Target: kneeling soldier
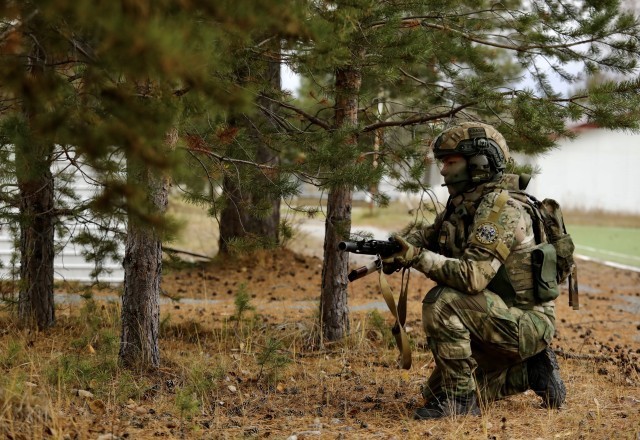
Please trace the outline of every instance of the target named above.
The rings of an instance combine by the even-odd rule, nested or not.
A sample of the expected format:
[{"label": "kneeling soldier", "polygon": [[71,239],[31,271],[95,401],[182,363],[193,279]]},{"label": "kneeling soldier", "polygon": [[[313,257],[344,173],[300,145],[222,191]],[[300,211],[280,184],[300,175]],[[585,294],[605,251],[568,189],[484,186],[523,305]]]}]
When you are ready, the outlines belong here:
[{"label": "kneeling soldier", "polygon": [[414,412],[415,419],[430,419],[463,414],[480,415],[477,394],[488,402],[531,389],[540,397],[547,408],[558,408],[564,403],[566,392],[554,353],[549,347],[555,328],[554,302],[547,297],[540,298],[534,286],[536,276],[532,261],[532,253],[541,246],[534,238],[532,214],[526,205],[511,196],[509,192],[520,190],[519,177],[504,172],[510,157],[505,139],[494,127],[482,123],[466,122],[446,130],[437,137],[432,146],[435,158],[441,162],[441,173],[450,195],[446,208],[430,226],[414,229],[405,235],[396,237],[403,245],[403,251],[385,260],[384,268],[387,273],[401,266],[414,268],[439,284],[424,297],[422,311],[423,325],[436,366],[422,392],[427,404]]}]

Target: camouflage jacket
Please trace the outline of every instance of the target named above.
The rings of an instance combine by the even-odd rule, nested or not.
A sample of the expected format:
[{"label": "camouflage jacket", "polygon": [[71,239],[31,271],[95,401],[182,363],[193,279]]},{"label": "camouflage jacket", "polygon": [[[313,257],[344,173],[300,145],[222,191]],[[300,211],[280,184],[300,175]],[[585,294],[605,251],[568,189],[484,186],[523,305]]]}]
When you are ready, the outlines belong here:
[{"label": "camouflage jacket", "polygon": [[[439,214],[433,224],[425,227],[418,226],[405,234],[405,238],[412,244],[425,250],[412,266],[440,284],[446,285],[468,294],[478,294],[488,287],[502,297],[508,304],[524,309],[538,308],[533,293],[533,280],[531,266],[531,252],[536,246],[531,217],[525,205],[510,196],[508,190],[518,190],[518,176],[507,174],[498,181],[481,185],[471,192],[462,194],[450,199],[444,212]],[[513,288],[507,293],[491,283],[502,266],[508,275],[506,279]]]}]

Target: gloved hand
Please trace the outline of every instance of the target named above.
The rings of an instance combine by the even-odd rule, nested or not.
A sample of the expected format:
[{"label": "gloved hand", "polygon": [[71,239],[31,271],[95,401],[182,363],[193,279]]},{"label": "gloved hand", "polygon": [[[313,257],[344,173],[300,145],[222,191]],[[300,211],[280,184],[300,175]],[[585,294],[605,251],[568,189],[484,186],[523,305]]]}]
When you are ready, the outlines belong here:
[{"label": "gloved hand", "polygon": [[399,235],[393,235],[392,238],[401,245],[402,249],[394,254],[386,258],[382,261],[383,265],[383,273],[389,274],[403,267],[410,267],[414,261],[420,254],[419,249],[412,245]]},{"label": "gloved hand", "polygon": [[388,275],[400,270],[403,267],[398,263],[389,258],[382,261],[382,270],[384,274]]}]

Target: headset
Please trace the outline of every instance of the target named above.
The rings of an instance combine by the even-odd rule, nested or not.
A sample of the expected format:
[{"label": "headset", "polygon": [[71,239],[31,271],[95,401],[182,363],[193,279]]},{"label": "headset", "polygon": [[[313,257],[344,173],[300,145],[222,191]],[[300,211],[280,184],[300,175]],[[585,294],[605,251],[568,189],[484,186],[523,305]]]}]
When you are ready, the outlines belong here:
[{"label": "headset", "polygon": [[[503,151],[493,139],[486,137],[486,133],[484,129],[479,129],[476,136],[471,139],[460,140],[453,150],[438,150],[443,140],[442,134],[437,138],[434,144],[434,153],[436,158],[451,154],[460,154],[464,156],[467,161],[467,169],[471,183],[477,184],[493,180],[496,176],[501,175],[506,166],[506,160]],[[459,182],[450,182],[450,184]]]},{"label": "headset", "polygon": [[492,139],[484,138],[473,138],[475,139],[461,141],[456,148],[460,150],[467,158],[469,175],[472,183],[480,183],[489,181],[493,179],[495,175],[501,173],[506,167],[506,163],[504,155],[501,149]]}]

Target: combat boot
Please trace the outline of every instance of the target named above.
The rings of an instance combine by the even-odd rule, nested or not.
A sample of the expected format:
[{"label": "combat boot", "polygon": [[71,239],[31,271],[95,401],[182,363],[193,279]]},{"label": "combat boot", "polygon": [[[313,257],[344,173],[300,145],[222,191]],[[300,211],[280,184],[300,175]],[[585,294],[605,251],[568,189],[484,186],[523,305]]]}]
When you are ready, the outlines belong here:
[{"label": "combat boot", "polygon": [[481,412],[477,402],[476,393],[472,393],[465,396],[440,396],[429,401],[424,407],[418,408],[414,411],[414,419],[419,420],[424,420],[444,418],[449,416],[464,415],[480,416]]},{"label": "combat boot", "polygon": [[555,354],[551,348],[547,347],[543,351],[532,357],[527,362],[527,370],[529,386],[536,394],[542,398],[544,406],[548,408],[558,408],[564,404],[566,396],[566,387],[560,376],[559,368]]}]

